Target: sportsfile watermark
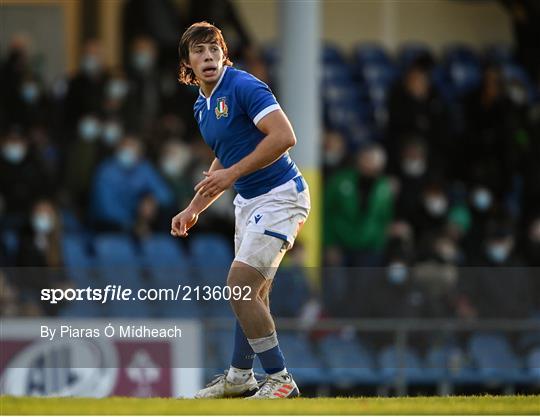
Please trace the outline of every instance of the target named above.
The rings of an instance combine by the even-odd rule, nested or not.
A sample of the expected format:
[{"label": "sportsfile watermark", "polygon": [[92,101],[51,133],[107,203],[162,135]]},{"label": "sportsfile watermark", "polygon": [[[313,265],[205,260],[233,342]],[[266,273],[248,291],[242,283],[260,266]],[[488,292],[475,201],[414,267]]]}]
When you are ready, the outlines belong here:
[{"label": "sportsfile watermark", "polygon": [[51,304],[57,304],[63,301],[91,301],[103,304],[116,301],[228,301],[232,300],[239,301],[251,301],[252,293],[251,287],[247,286],[221,286],[217,285],[213,286],[208,285],[200,286],[183,285],[179,284],[174,288],[139,288],[135,290],[122,285],[110,284],[102,288],[94,288],[89,286],[85,288],[45,288],[41,290],[40,297],[41,301]]}]

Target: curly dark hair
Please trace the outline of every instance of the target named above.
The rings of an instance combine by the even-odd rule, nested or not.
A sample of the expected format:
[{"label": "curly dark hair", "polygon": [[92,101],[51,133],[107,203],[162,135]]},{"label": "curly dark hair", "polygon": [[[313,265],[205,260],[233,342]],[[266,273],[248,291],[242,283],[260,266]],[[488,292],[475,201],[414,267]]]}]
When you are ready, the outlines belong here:
[{"label": "curly dark hair", "polygon": [[215,43],[222,49],[224,56],[224,60],[223,64],[231,66],[234,65],[228,56],[228,49],[223,36],[221,30],[212,24],[203,21],[192,24],[183,34],[180,40],[178,50],[180,59],[178,73],[178,82],[189,85],[200,85],[192,69],[187,66],[189,62],[189,50],[192,45],[200,43]]}]

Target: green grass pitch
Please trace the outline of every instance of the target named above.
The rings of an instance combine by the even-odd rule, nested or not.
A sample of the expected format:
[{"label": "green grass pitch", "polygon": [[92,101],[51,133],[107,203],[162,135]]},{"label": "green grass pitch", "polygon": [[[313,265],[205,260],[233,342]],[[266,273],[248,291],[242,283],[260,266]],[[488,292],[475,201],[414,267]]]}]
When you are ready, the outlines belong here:
[{"label": "green grass pitch", "polygon": [[200,415],[306,415],[402,415],[413,414],[420,415],[463,414],[468,415],[489,414],[540,415],[540,395],[526,396],[411,397],[401,398],[301,398],[289,400],[264,400],[248,401],[240,399],[218,400],[203,400],[156,398],[144,399],[117,397],[98,399],[76,398],[56,398],[0,397],[0,414],[24,415],[33,414],[47,415],[51,414],[62,415],[74,414],[91,415],[105,414],[110,415],[123,415],[127,414],[142,415],[148,414],[167,415],[179,415],[183,414]]}]

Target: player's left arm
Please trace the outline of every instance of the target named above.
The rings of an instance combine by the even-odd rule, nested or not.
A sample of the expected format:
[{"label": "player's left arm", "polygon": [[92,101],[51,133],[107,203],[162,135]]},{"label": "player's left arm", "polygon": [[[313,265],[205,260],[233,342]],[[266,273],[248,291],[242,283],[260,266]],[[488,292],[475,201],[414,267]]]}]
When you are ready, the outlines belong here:
[{"label": "player's left arm", "polygon": [[276,109],[261,119],[257,124],[257,128],[266,135],[253,151],[235,164],[225,169],[220,169],[209,172],[205,172],[206,178],[198,184],[195,189],[204,196],[211,197],[231,187],[235,181],[241,177],[263,168],[273,163],[292,147],[296,144],[296,138],[289,120],[281,109]]}]

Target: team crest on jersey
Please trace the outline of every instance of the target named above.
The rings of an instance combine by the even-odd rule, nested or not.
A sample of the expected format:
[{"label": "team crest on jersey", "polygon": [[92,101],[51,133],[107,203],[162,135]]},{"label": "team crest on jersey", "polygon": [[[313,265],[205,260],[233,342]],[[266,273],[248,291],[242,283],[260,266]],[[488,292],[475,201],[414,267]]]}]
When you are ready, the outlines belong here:
[{"label": "team crest on jersey", "polygon": [[217,119],[219,119],[222,117],[228,117],[228,107],[226,101],[226,97],[222,97],[217,99],[217,105],[215,109],[215,114]]}]

